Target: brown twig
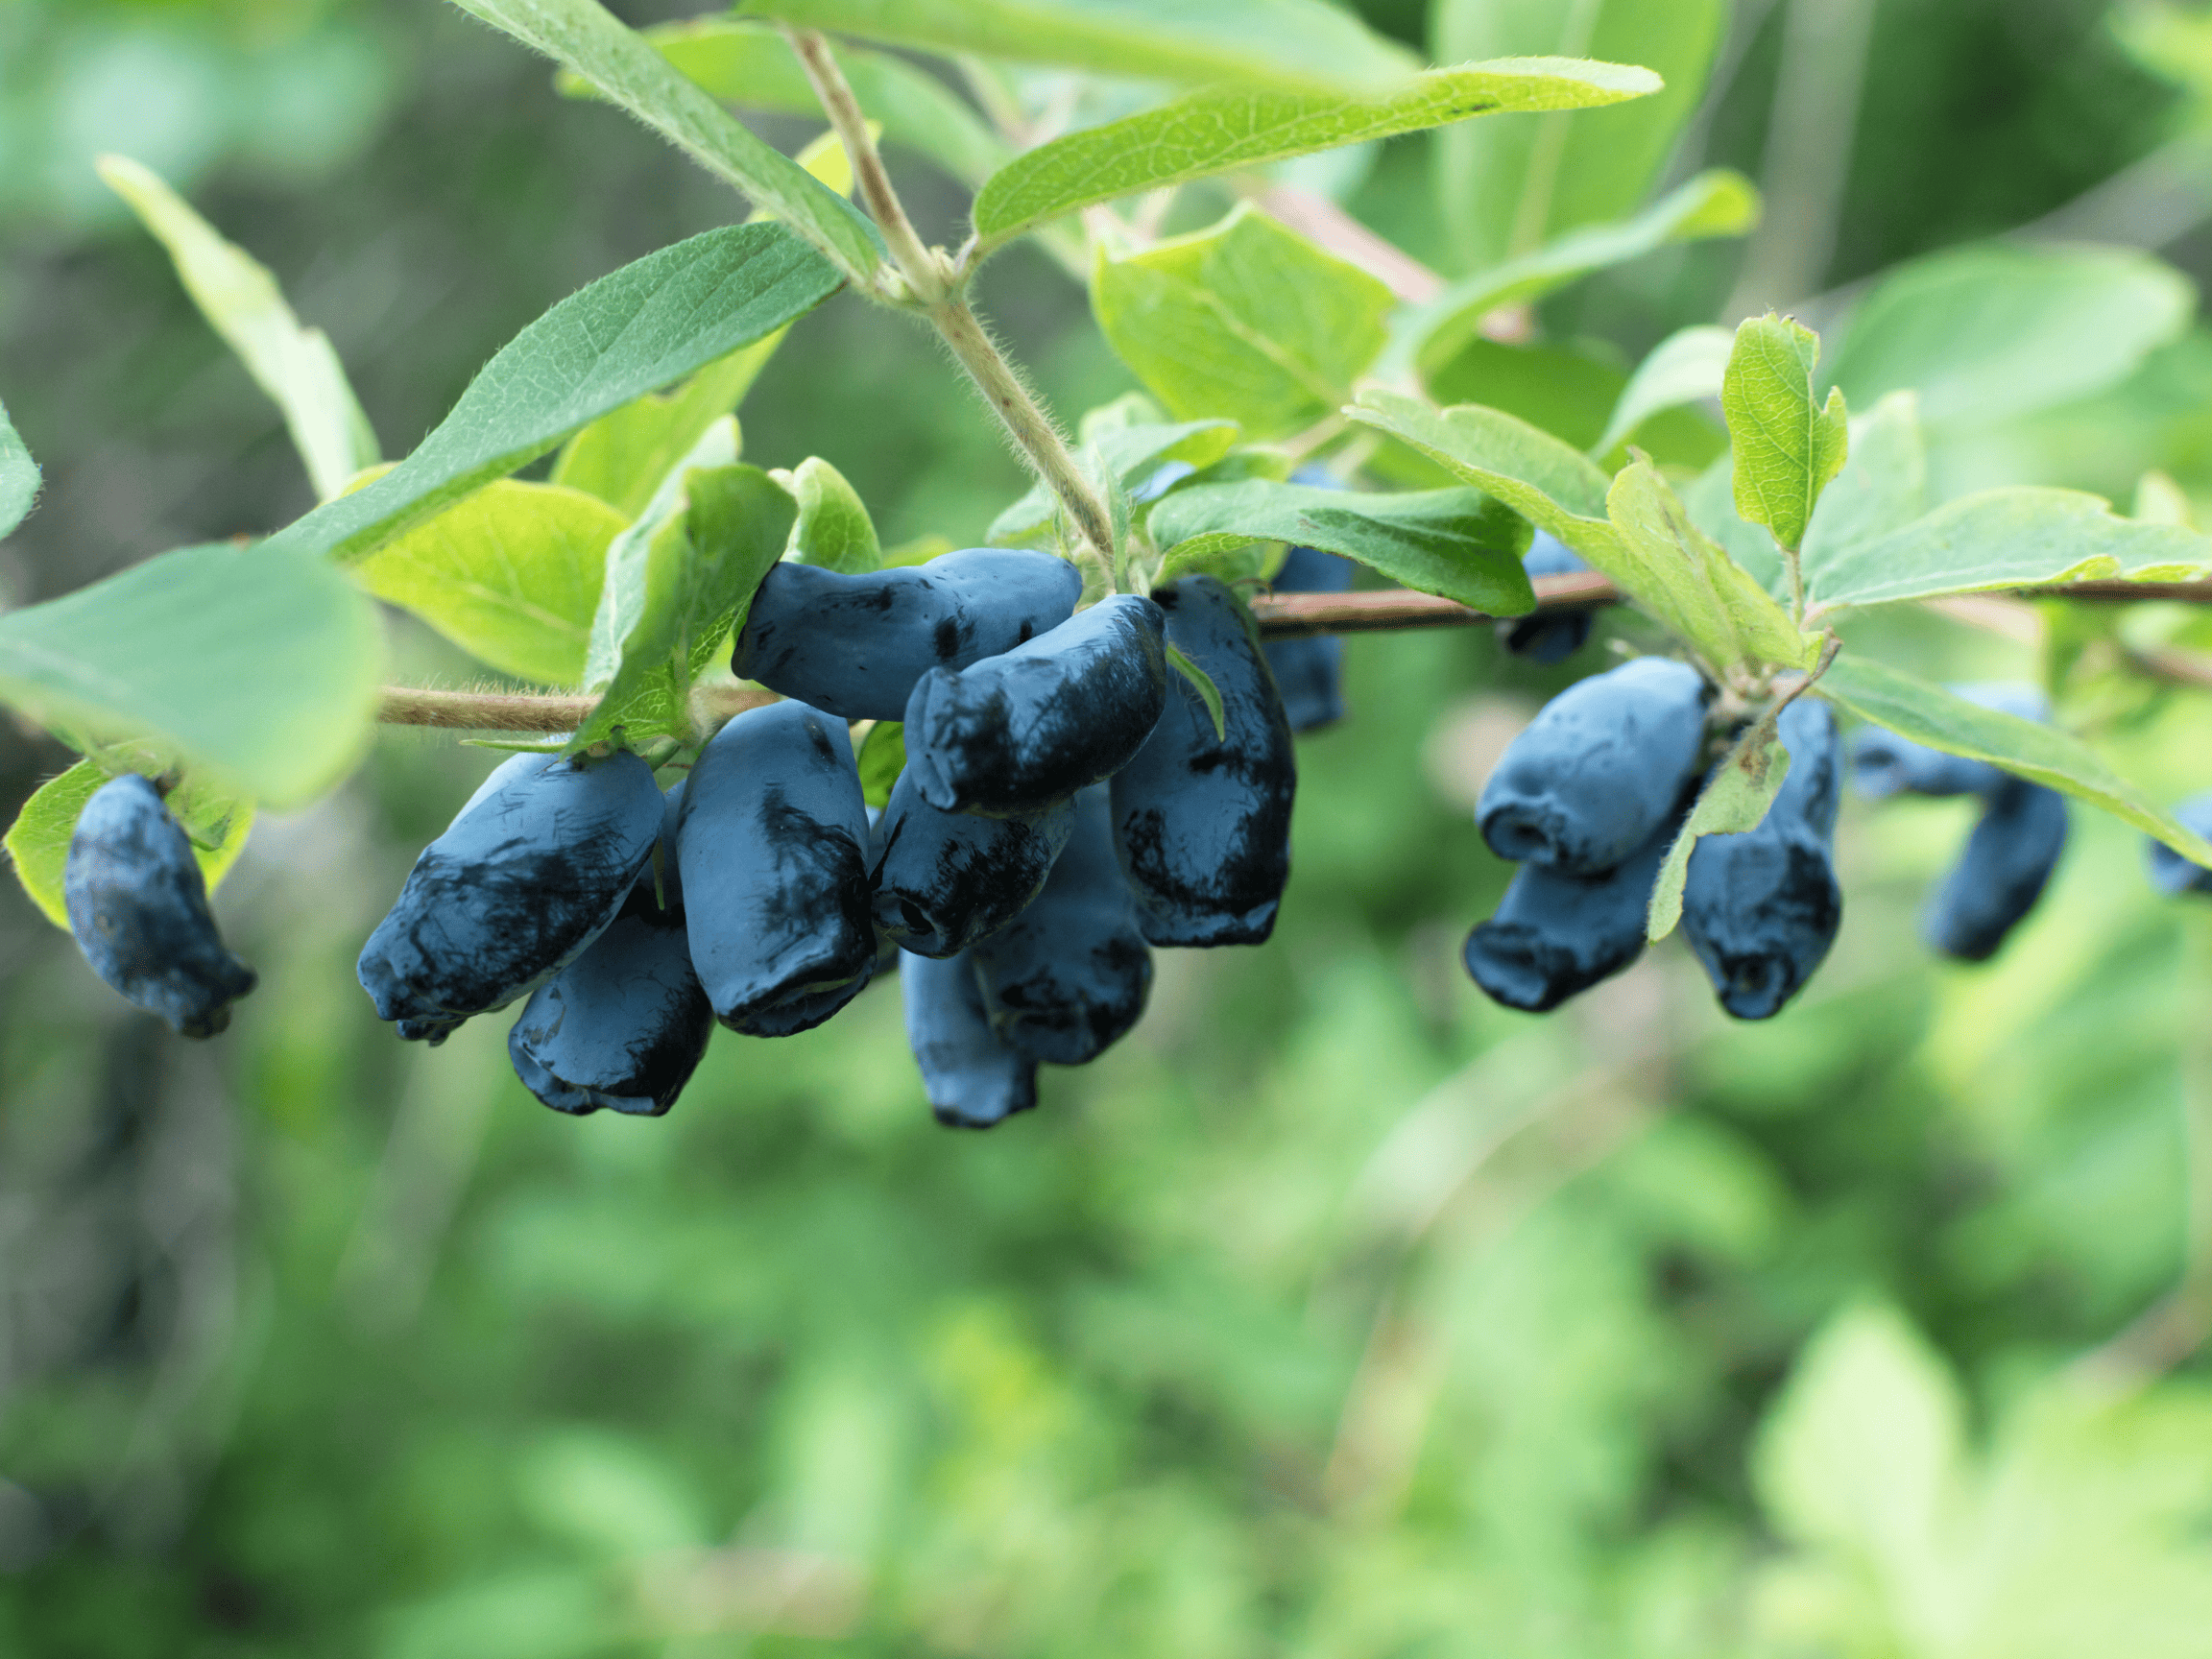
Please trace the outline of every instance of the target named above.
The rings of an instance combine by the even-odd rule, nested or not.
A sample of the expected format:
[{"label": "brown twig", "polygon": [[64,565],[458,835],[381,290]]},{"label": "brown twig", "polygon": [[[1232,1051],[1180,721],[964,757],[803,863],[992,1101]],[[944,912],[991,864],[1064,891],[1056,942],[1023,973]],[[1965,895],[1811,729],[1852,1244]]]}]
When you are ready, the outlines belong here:
[{"label": "brown twig", "polygon": [[[460,691],[388,685],[380,694],[377,720],[385,724],[489,732],[527,733],[564,735],[578,730],[599,701],[593,696],[556,693]],[[776,701],[778,695],[753,686],[707,687],[693,694],[694,714],[703,725],[716,726],[742,710]]]}]

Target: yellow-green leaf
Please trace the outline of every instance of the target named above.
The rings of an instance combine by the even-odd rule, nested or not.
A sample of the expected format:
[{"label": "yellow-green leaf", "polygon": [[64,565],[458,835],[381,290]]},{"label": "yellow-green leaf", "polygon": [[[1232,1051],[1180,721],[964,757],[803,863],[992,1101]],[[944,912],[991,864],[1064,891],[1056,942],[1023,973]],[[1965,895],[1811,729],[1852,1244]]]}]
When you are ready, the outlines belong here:
[{"label": "yellow-green leaf", "polygon": [[1748,832],[1760,826],[1787,777],[1791,758],[1770,719],[1761,721],[1742,736],[1705,784],[1662,863],[1647,909],[1647,939],[1656,944],[1679,924],[1690,859],[1699,836]]},{"label": "yellow-green leaf", "polygon": [[[91,795],[117,774],[87,758],[41,785],[28,800],[3,840],[16,877],[38,909],[59,927],[69,928],[63,888],[68,850],[78,819]],[[242,852],[255,814],[251,801],[207,781],[187,775],[168,793],[164,804],[187,833],[208,891],[214,891]],[[157,775],[162,768],[157,758],[148,757],[149,775]],[[108,759],[120,762],[125,757],[110,753]]]},{"label": "yellow-green leaf", "polygon": [[867,509],[850,483],[825,459],[810,456],[796,469],[772,474],[795,498],[798,508],[784,556],[798,562],[853,574],[870,573],[881,567],[881,545]]},{"label": "yellow-green leaf", "polygon": [[0,404],[0,538],[10,534],[30,512],[41,482],[41,472],[11,421],[4,404]]},{"label": "yellow-green leaf", "polygon": [[1842,392],[1833,388],[1824,407],[1815,397],[1813,375],[1818,353],[1818,337],[1792,320],[1770,314],[1740,325],[1722,386],[1722,405],[1732,440],[1736,507],[1743,519],[1766,525],[1782,547],[1794,552],[1800,545],[1822,490],[1842,467],[1848,450],[1848,434]]}]

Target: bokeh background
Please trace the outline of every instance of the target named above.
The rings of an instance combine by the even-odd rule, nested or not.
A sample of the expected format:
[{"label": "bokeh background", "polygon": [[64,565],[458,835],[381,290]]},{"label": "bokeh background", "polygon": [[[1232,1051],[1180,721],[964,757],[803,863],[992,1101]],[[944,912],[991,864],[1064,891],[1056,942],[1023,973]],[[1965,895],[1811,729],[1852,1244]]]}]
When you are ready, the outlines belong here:
[{"label": "bokeh background", "polygon": [[[775,1045],[725,1036],[666,1120],[560,1119],[513,1082],[493,1019],[431,1052],[392,1041],[352,981],[358,942],[492,757],[402,732],[331,802],[261,824],[219,910],[263,983],[221,1042],[187,1046],[106,993],[12,886],[0,894],[0,1651],[32,1655],[558,1659],[562,1655],[1855,1656],[2201,1656],[2212,1645],[2212,1393],[2204,1385],[2208,1044],[2212,932],[2147,887],[2135,836],[2083,810],[2053,891],[1994,964],[1939,967],[1915,943],[1914,909],[1967,826],[1959,803],[1846,808],[1839,848],[1848,911],[1831,962],[1782,1019],[1732,1025],[1678,943],[1549,1020],[1505,1014],[1472,990],[1455,952],[1506,880],[1468,819],[1486,764],[1544,695],[1604,659],[1550,673],[1507,659],[1486,632],[1354,639],[1348,724],[1304,747],[1292,891],[1267,949],[1163,955],[1149,1019],[1093,1069],[1048,1076],[1043,1110],[983,1137],[938,1129],[904,1055],[894,986],[874,988],[832,1026]],[[555,99],[543,64],[433,0],[15,0],[0,9],[0,392],[48,478],[40,510],[0,552],[7,602],[50,597],[165,547],[280,525],[311,504],[279,421],[90,169],[100,150],[146,160],[280,276],[301,315],[331,332],[391,452],[429,429],[481,361],[549,302],[620,263],[742,209],[620,115]],[[1613,375],[1675,326],[1787,301],[1820,322],[1893,262],[2025,227],[2153,250],[2200,278],[2212,270],[2201,30],[2100,0],[1738,0],[1709,89],[1666,175],[1733,164],[1769,191],[1756,237],[1668,250],[1548,301],[1542,337]],[[827,456],[862,491],[886,537],[975,540],[1021,476],[919,330],[848,301],[803,321],[741,411],[751,461]],[[2130,492],[2149,467],[2212,494],[2212,338],[2193,330],[2090,400],[1949,436],[1961,476]],[[1071,414],[1130,387],[1059,268],[1019,249],[990,267],[981,299],[1058,407]],[[2166,799],[2212,782],[2212,713],[2201,691],[2135,698],[2104,723],[2114,753]],[[1427,140],[1401,139],[1335,180],[1355,214],[1447,272],[1459,268],[1430,191]],[[1923,669],[1945,679],[2032,675],[2032,648],[1945,618],[1878,624]],[[37,733],[0,725],[0,813],[65,761]],[[898,165],[927,232],[947,234],[961,201],[937,175]],[[428,681],[468,667],[395,618],[400,671]],[[1367,0],[1374,25],[1424,45],[1421,0]],[[763,121],[788,149],[815,129]]]}]

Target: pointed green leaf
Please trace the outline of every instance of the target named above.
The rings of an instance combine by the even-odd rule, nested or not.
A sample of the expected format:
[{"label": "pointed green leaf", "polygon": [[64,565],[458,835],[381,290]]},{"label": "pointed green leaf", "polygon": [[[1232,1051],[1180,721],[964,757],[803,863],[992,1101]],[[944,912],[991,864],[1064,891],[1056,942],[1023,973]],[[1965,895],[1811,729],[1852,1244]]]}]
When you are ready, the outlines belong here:
[{"label": "pointed green leaf", "polygon": [[731,413],[789,331],[782,328],[700,371],[673,394],[648,393],[598,419],[569,439],[555,461],[548,481],[589,493],[611,505],[626,521],[640,514],[669,469],[695,445],[714,421]]},{"label": "pointed green leaf", "polygon": [[865,799],[869,805],[881,809],[887,805],[891,792],[904,767],[906,759],[901,721],[877,720],[870,728],[855,758]]},{"label": "pointed green leaf", "polygon": [[1359,493],[1325,488],[1252,480],[1243,483],[1191,487],[1167,495],[1151,511],[1148,532],[1175,568],[1249,541],[1310,546],[1358,560],[1409,588],[1442,595],[1492,615],[1519,615],[1534,609],[1535,598],[1520,558],[1528,534],[1522,518],[1477,489],[1452,489],[1396,493]]},{"label": "pointed green leaf", "polygon": [[827,460],[810,456],[792,471],[772,474],[794,495],[798,509],[785,555],[795,561],[852,574],[871,573],[881,566],[881,546],[866,507],[849,482]]},{"label": "pointed green leaf", "polygon": [[1240,422],[1250,436],[1263,439],[1295,433],[1337,408],[1382,349],[1393,296],[1382,282],[1243,204],[1218,224],[1202,232],[1166,241],[1126,259],[1099,259],[1093,279],[1093,310],[1111,346],[1138,378],[1170,412],[1185,418],[1227,417]]},{"label": "pointed green leaf", "polygon": [[1634,210],[1653,183],[1680,130],[1698,105],[1729,14],[1727,0],[1436,0],[1431,11],[1433,55],[1439,63],[1531,54],[1592,58],[1648,66],[1665,84],[1658,95],[1617,109],[1545,116],[1526,122],[1479,122],[1437,135],[1431,168],[1436,204],[1459,269],[1482,269],[1529,252],[1576,227],[1615,221]]},{"label": "pointed green leaf", "polygon": [[1842,394],[1832,390],[1824,408],[1814,397],[1813,374],[1818,352],[1818,337],[1793,321],[1771,314],[1740,325],[1720,395],[1732,441],[1736,507],[1743,519],[1767,526],[1784,550],[1798,550],[1822,490],[1843,465],[1849,443]]},{"label": "pointed green leaf", "polygon": [[[1160,467],[1178,460],[1200,469],[1219,460],[1237,441],[1240,430],[1235,421],[1206,420],[1175,423],[1089,424],[1084,429],[1082,454],[1127,488],[1134,489],[1147,481]],[[993,545],[1026,545],[1051,530],[1059,507],[1050,492],[1040,482],[993,520],[985,539]]]},{"label": "pointed green leaf", "polygon": [[2064,731],[1984,708],[1895,668],[1846,652],[1833,662],[1814,690],[1841,709],[1927,746],[1985,761],[2104,808],[2200,864],[2212,865],[2212,844],[2182,826],[2134,784],[2113,773],[2090,748]]},{"label": "pointed green leaf", "polygon": [[1607,455],[1628,440],[1651,416],[1692,401],[1719,397],[1735,340],[1734,331],[1716,325],[1692,325],[1668,337],[1647,356],[1623,389],[1602,435],[1592,447],[1594,454]]},{"label": "pointed green leaf", "polygon": [[225,238],[151,170],[122,156],[105,156],[97,162],[100,175],[169,252],[180,280],[203,314],[242,361],[256,383],[276,403],[320,500],[336,497],[354,475],[380,460],[378,444],[333,348],[322,330],[302,327],[269,271]]},{"label": "pointed green leaf", "polygon": [[455,0],[456,4],[575,73],[610,101],[622,107],[810,243],[848,281],[866,282],[880,260],[880,241],[865,216],[792,160],[753,134],[635,32],[625,26],[595,0]]},{"label": "pointed green leaf", "polygon": [[733,417],[712,424],[694,446],[663,475],[645,510],[619,533],[608,548],[600,595],[589,633],[584,679],[587,686],[595,689],[613,683],[621,667],[627,641],[653,603],[648,582],[656,568],[652,545],[662,537],[682,534],[689,503],[687,481],[691,471],[735,465],[740,451],[740,436]]},{"label": "pointed green leaf", "polygon": [[941,53],[1070,66],[1108,75],[1186,83],[1246,82],[1315,88],[1389,85],[1418,67],[1410,55],[1363,27],[1357,18],[1322,0],[742,0],[739,12]]},{"label": "pointed green leaf", "polygon": [[0,404],[0,539],[8,535],[28,516],[40,486],[41,472],[11,421],[4,404]]},{"label": "pointed green leaf", "polygon": [[1802,565],[1809,589],[1816,589],[1828,561],[1858,543],[1887,536],[1916,520],[1926,511],[1928,489],[1927,458],[1913,393],[1887,394],[1868,413],[1853,420],[1849,454],[1842,469],[1823,492],[1805,534]]},{"label": "pointed green leaf", "polygon": [[1479,337],[1483,318],[1502,305],[1527,303],[1587,275],[1638,258],[1671,243],[1745,234],[1756,226],[1762,208],[1759,194],[1749,180],[1727,169],[1716,169],[1697,175],[1629,220],[1572,229],[1540,249],[1456,281],[1412,310],[1401,325],[1401,337],[1424,377],[1436,375]]},{"label": "pointed green leaf", "polygon": [[1237,88],[1209,88],[1116,122],[1076,132],[1020,156],[984,184],[976,199],[973,222],[986,246],[995,246],[1082,206],[1319,151],[1431,128],[1487,113],[1569,109],[1611,104],[1659,91],[1659,79],[1640,67],[1561,59],[1524,59],[1425,72],[1383,96],[1368,98]]},{"label": "pointed green leaf", "polygon": [[1638,604],[1695,646],[1715,668],[1723,670],[1740,663],[1767,663],[1809,669],[1819,655],[1819,638],[1800,632],[1777,602],[1753,576],[1695,526],[1687,509],[1651,464],[1639,460],[1617,475],[1608,495],[1608,512],[1621,539],[1622,565],[1605,572]]},{"label": "pointed green leaf", "polygon": [[1168,664],[1190,684],[1208,712],[1217,741],[1226,737],[1224,704],[1218,689],[1208,674],[1181,650],[1171,644],[1165,649]]},{"label": "pointed green leaf", "polygon": [[345,576],[322,561],[263,544],[250,548],[219,543],[173,550],[63,597],[0,615],[0,698],[84,750],[95,741],[147,740],[161,757],[201,764],[224,782],[273,806],[297,806],[317,797],[349,772],[372,736],[383,641],[373,604]]},{"label": "pointed green leaf", "polygon": [[[57,926],[69,929],[63,887],[67,856],[77,822],[92,794],[117,774],[88,758],[40,786],[28,800],[3,840],[16,877],[36,906]],[[234,792],[187,774],[165,796],[165,805],[187,833],[208,892],[215,890],[242,852],[254,817],[252,803]],[[148,760],[148,776],[157,776],[163,768],[157,759]],[[110,754],[110,762],[128,757]]]},{"label": "pointed green leaf", "polygon": [[647,392],[674,382],[775,331],[834,292],[839,279],[824,260],[781,225],[765,223],[710,230],[637,260],[560,302],[517,335],[479,373],[444,421],[400,465],[374,482],[304,517],[273,539],[285,546],[355,561],[477,487],[521,467],[601,417]]},{"label": "pointed green leaf", "polygon": [[1661,865],[1647,910],[1647,941],[1655,943],[1665,938],[1679,922],[1690,859],[1699,836],[1747,832],[1759,827],[1786,779],[1791,760],[1771,719],[1765,719],[1743,734],[1704,785]]},{"label": "pointed green leaf", "polygon": [[496,481],[380,549],[354,567],[357,580],[377,597],[407,610],[501,674],[559,686],[580,686],[610,545],[625,527],[625,517],[595,496],[563,487],[506,479]]}]

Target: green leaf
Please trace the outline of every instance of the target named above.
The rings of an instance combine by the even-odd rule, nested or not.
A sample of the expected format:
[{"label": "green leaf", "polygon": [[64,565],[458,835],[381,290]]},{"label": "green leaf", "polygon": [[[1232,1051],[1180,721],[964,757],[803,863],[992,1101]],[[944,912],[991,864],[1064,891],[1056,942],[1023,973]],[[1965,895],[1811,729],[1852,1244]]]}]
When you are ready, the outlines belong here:
[{"label": "green leaf", "polygon": [[1849,445],[1843,394],[1832,388],[1824,407],[1814,397],[1813,373],[1818,353],[1818,337],[1792,320],[1770,314],[1740,325],[1722,386],[1722,405],[1732,443],[1736,508],[1743,519],[1765,525],[1786,552],[1799,549],[1822,490],[1843,466]]},{"label": "green leaf", "polygon": [[2212,571],[2212,540],[2184,526],[2119,518],[2101,496],[2043,487],[1985,491],[1955,500],[1889,534],[1823,550],[1816,569],[1808,566],[1808,595],[1821,611],[1956,593],[2095,579],[2186,580]]},{"label": "green leaf", "polygon": [[1821,649],[1818,637],[1801,632],[1764,587],[1694,524],[1687,509],[1651,464],[1639,460],[1617,475],[1608,495],[1608,512],[1620,537],[1621,558],[1618,569],[1599,566],[1638,604],[1696,647],[1718,670],[1747,662],[1811,668]]},{"label": "green leaf", "polygon": [[[1012,157],[1012,148],[976,116],[973,108],[934,77],[896,56],[850,48],[839,51],[837,60],[866,116],[880,124],[884,140],[915,150],[973,189]],[[639,34],[688,80],[721,102],[819,120],[821,108],[802,67],[775,27],[723,16],[708,16],[643,29]],[[565,69],[559,74],[557,87],[566,96],[598,96],[590,83]]]},{"label": "green leaf", "polygon": [[881,546],[866,507],[849,482],[827,460],[809,456],[795,469],[771,474],[795,497],[798,510],[784,556],[795,561],[852,574],[874,572],[881,566]]},{"label": "green leaf", "polygon": [[[68,930],[64,887],[67,855],[78,819],[91,795],[117,774],[98,762],[85,758],[39,787],[25,804],[3,842],[20,884],[41,912],[59,927]],[[252,801],[188,774],[169,791],[164,803],[192,841],[194,855],[209,892],[213,892],[241,854],[254,817]],[[149,762],[148,776],[156,776],[164,769],[156,758]]]},{"label": "green leaf", "polygon": [[265,544],[250,548],[219,543],[175,550],[58,599],[0,615],[0,698],[84,750],[101,741],[146,739],[163,758],[199,763],[224,782],[274,807],[312,801],[349,772],[372,737],[383,639],[373,605],[348,578],[320,560]]},{"label": "green leaf", "polygon": [[1432,170],[1436,205],[1462,269],[1491,266],[1532,252],[1569,229],[1620,219],[1635,207],[1656,178],[1681,127],[1696,108],[1728,16],[1726,0],[1440,0],[1432,13],[1433,55],[1440,63],[1519,55],[1584,57],[1649,66],[1666,89],[1629,108],[1601,112],[1551,115],[1527,122],[1479,123],[1438,135]]},{"label": "green leaf", "polygon": [[1250,436],[1262,439],[1295,433],[1337,408],[1383,347],[1385,319],[1394,302],[1387,287],[1363,271],[1326,252],[1245,204],[1207,231],[1164,242],[1128,259],[1098,259],[1092,291],[1094,312],[1111,346],[1137,377],[1171,412],[1184,418],[1225,417],[1240,421]]},{"label": "green leaf", "polygon": [[1989,246],[1954,250],[1903,267],[1877,283],[1852,312],[1840,343],[1830,351],[1829,378],[1858,406],[1892,390],[1918,389],[1923,419],[1932,424],[1999,422],[2086,397],[2125,379],[2152,349],[2182,335],[2195,309],[2195,291],[2186,276],[2148,254],[2125,248]]},{"label": "green leaf", "polygon": [[879,810],[886,806],[892,790],[904,768],[906,758],[901,721],[877,720],[869,729],[855,758],[866,804]]},{"label": "green leaf", "polygon": [[623,516],[596,497],[563,486],[498,480],[381,548],[354,567],[357,580],[377,597],[414,613],[440,633],[502,674],[560,686],[579,685],[611,543],[626,525]]},{"label": "green leaf", "polygon": [[30,512],[41,483],[41,472],[9,418],[4,404],[0,404],[0,539],[11,533]]},{"label": "green leaf", "polygon": [[739,12],[936,52],[1070,66],[1109,75],[1187,83],[1256,82],[1312,88],[1388,85],[1418,67],[1408,53],[1363,28],[1356,18],[1321,0],[743,0]]},{"label": "green leaf", "polygon": [[1760,194],[1746,179],[1724,168],[1697,175],[1631,219],[1572,230],[1535,251],[1456,281],[1411,311],[1401,325],[1401,351],[1407,351],[1425,378],[1435,376],[1479,336],[1483,317],[1501,306],[1527,302],[1592,273],[1627,262],[1671,243],[1744,234],[1756,226],[1761,210]]},{"label": "green leaf", "polygon": [[1764,718],[1743,734],[1703,786],[1688,817],[1663,861],[1647,909],[1647,939],[1653,944],[1665,938],[1679,923],[1689,861],[1700,835],[1747,832],[1759,827],[1786,779],[1790,763],[1788,752],[1777,735],[1773,718]]},{"label": "green leaf", "polygon": [[1148,528],[1154,542],[1166,549],[1169,567],[1187,567],[1196,559],[1249,541],[1278,541],[1319,548],[1358,560],[1409,588],[1441,595],[1493,615],[1522,615],[1534,608],[1535,598],[1520,557],[1527,544],[1527,526],[1517,515],[1476,489],[1451,489],[1385,494],[1252,480],[1243,483],[1191,487],[1167,495],[1152,509]]},{"label": "green leaf", "polygon": [[1171,644],[1166,647],[1166,662],[1189,682],[1208,712],[1217,741],[1224,739],[1226,734],[1224,704],[1217,687],[1209,675],[1182,651]]},{"label": "green leaf", "polygon": [[873,227],[853,205],[730,116],[712,97],[676,70],[651,44],[592,0],[455,0],[455,4],[569,69],[610,101],[625,108],[809,242],[848,280],[865,283],[880,260],[880,242]]},{"label": "green leaf", "polygon": [[242,361],[256,383],[276,403],[319,498],[328,500],[341,493],[349,480],[380,459],[377,441],[326,335],[301,326],[268,270],[221,235],[152,171],[127,157],[109,155],[98,159],[98,173],[169,252],[182,284],[203,314]]},{"label": "green leaf", "polygon": [[1684,404],[1720,396],[1726,369],[1735,345],[1735,331],[1717,325],[1692,325],[1668,337],[1647,356],[1623,388],[1603,433],[1592,448],[1595,454],[1607,455],[1634,435],[1638,427],[1654,415]]},{"label": "green leaf", "polygon": [[1926,510],[1929,473],[1914,395],[1909,392],[1886,395],[1868,414],[1853,419],[1849,453],[1844,465],[1822,493],[1805,535],[1802,562],[1809,589],[1818,586],[1818,573],[1829,559],[1857,543],[1886,536],[1916,520]]},{"label": "green leaf", "polygon": [[1649,95],[1661,87],[1655,75],[1631,65],[1533,58],[1428,71],[1383,96],[1368,98],[1239,88],[1210,88],[1100,127],[1084,129],[1022,154],[986,182],[976,197],[973,222],[986,247],[995,246],[1082,206],[1315,152],[1458,122],[1479,114],[1581,108]]},{"label": "green leaf", "polygon": [[[1172,424],[1152,422],[1114,424],[1085,419],[1081,456],[1132,490],[1147,480],[1162,466],[1177,460],[1202,469],[1219,460],[1237,441],[1240,428],[1232,421],[1203,420]],[[1041,482],[1033,486],[992,522],[985,540],[995,545],[1025,544],[1051,529],[1058,512],[1057,500]]]},{"label": "green leaf", "polygon": [[2132,783],[2115,774],[2080,740],[2057,729],[1982,707],[1902,671],[1846,652],[1832,663],[1814,690],[1841,709],[1927,746],[1986,761],[2102,807],[2200,863],[2212,865],[2212,844],[2180,825]]},{"label": "green leaf", "polygon": [[485,483],[525,465],[591,422],[643,394],[671,383],[780,328],[833,293],[839,281],[830,266],[781,224],[756,224],[709,231],[637,260],[560,302],[523,330],[479,373],[444,421],[399,466],[374,482],[306,516],[272,539],[282,546],[355,561]]}]

